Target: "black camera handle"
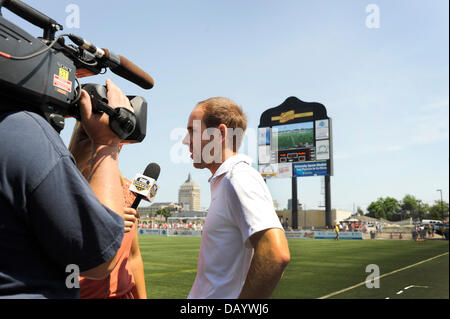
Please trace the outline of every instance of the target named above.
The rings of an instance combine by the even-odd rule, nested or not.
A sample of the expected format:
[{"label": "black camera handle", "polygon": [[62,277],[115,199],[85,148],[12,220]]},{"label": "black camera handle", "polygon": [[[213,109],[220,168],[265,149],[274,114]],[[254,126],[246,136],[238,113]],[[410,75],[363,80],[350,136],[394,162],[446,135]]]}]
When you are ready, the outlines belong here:
[{"label": "black camera handle", "polygon": [[[136,123],[137,119],[135,114],[129,110],[123,107],[113,108],[108,105],[107,92],[106,87],[102,85],[89,83],[90,84],[84,84],[80,87],[88,93],[91,99],[93,113],[98,113],[105,112],[109,117],[109,125],[112,131],[123,140],[125,139],[133,133],[136,127]],[[77,108],[79,110],[79,104]]]},{"label": "black camera handle", "polygon": [[97,110],[101,111],[105,113],[109,116],[109,125],[112,131],[119,137],[123,140],[133,133],[136,125],[136,117],[134,113],[124,107],[113,108],[101,100],[97,102]]}]

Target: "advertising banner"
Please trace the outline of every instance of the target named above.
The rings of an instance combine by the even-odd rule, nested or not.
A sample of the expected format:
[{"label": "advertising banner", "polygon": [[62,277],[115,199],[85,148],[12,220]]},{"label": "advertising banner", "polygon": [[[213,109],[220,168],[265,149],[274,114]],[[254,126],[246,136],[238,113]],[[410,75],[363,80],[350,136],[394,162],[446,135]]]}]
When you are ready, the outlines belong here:
[{"label": "advertising banner", "polygon": [[[340,232],[339,237],[341,239],[354,239],[361,240],[363,239],[362,234],[361,232]],[[337,233],[333,232],[315,231],[314,234],[314,238],[319,239],[335,239]]]},{"label": "advertising banner", "polygon": [[309,239],[313,239],[314,237],[314,231],[286,231],[285,234],[287,238],[296,238]]},{"label": "advertising banner", "polygon": [[162,231],[157,229],[147,229],[139,228],[139,234],[144,235],[162,235]]},{"label": "advertising banner", "polygon": [[202,231],[181,229],[182,230],[167,230],[167,235],[170,236],[200,236],[202,235]]},{"label": "advertising banner", "polygon": [[319,176],[324,176],[328,175],[327,170],[328,168],[327,161],[320,161],[322,162],[300,163],[294,163],[293,166],[293,176],[296,177]]}]

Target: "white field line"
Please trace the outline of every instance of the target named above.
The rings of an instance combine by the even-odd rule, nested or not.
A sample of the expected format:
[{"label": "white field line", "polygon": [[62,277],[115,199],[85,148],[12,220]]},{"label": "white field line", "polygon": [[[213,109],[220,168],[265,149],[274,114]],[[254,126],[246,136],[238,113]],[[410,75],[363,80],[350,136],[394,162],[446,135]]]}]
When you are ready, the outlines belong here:
[{"label": "white field line", "polygon": [[[427,286],[421,286],[415,285],[411,285],[404,288],[404,289],[397,292],[396,294],[399,295],[403,293],[404,291],[405,290],[416,287],[417,288],[430,288]],[[389,297],[385,298],[388,299],[389,299]]]},{"label": "white field line", "polygon": [[405,287],[404,290],[405,290],[416,287],[417,288],[429,288],[429,286],[425,286],[411,285],[412,286]]},{"label": "white field line", "polygon": [[416,263],[393,271],[382,275],[375,278],[371,278],[371,279],[346,288],[329,294],[318,298],[319,299],[326,299],[328,298],[342,293],[358,287],[363,285],[374,281],[393,274],[413,267],[432,260],[443,256],[449,254],[449,252],[444,253],[422,261]]}]

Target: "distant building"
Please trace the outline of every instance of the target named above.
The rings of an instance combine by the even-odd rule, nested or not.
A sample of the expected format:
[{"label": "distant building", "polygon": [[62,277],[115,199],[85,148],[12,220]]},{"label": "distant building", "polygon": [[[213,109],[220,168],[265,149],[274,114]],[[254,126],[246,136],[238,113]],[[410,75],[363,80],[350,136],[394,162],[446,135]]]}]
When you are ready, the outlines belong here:
[{"label": "distant building", "polygon": [[183,211],[200,211],[200,187],[193,181],[190,172],[188,178],[185,183],[180,186],[179,192],[178,201],[181,206]]},{"label": "distant building", "polygon": [[[318,228],[326,228],[326,215],[325,210],[299,210],[297,216],[298,220],[297,224],[299,228],[309,228],[313,227]],[[336,224],[335,223],[350,217],[352,213],[348,211],[336,209],[331,209],[331,215],[332,225]],[[286,225],[292,227],[292,212],[289,210],[284,210],[282,211],[277,211],[277,215],[283,222],[287,222]]]},{"label": "distant building", "polygon": [[165,209],[170,212],[176,212],[181,211],[182,207],[178,204],[173,202],[154,202],[156,203],[152,203],[150,206],[144,207],[139,207],[139,215],[143,217],[145,217],[154,216],[158,210],[163,209]]},{"label": "distant building", "polygon": [[191,218],[193,217],[206,218],[207,212],[208,211],[180,211],[182,212],[178,212],[176,215],[172,216],[176,218],[191,217]]},{"label": "distant building", "polygon": [[274,199],[273,200],[273,205],[275,210],[278,210],[278,205],[279,207],[278,202],[278,201]]}]

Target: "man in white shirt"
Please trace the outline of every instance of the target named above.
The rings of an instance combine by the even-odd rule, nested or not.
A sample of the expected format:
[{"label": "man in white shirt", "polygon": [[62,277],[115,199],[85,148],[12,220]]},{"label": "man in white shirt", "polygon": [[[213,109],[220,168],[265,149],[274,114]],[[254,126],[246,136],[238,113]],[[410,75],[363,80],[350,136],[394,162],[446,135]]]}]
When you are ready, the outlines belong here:
[{"label": "man in white shirt", "polygon": [[246,128],[246,116],[234,102],[225,98],[212,98],[198,103],[190,115],[187,127],[189,132],[182,143],[188,145],[196,168],[208,168],[213,176],[209,179],[211,190],[211,201],[203,231],[196,278],[188,297],[193,299],[220,298],[269,298],[282,276],[284,270],[290,260],[290,254],[283,228],[275,212],[271,195],[261,175],[251,166],[251,158],[237,153]]}]

